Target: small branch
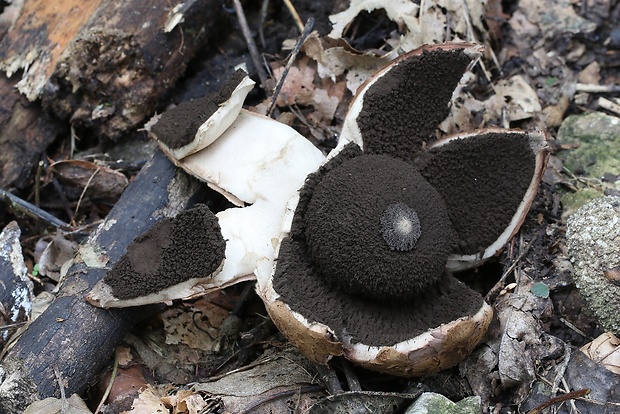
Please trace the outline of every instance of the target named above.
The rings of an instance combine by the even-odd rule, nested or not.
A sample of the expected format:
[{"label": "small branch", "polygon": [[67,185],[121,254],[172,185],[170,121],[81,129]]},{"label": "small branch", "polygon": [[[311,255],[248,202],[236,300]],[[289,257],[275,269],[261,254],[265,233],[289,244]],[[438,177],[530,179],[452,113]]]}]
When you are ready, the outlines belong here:
[{"label": "small branch", "polygon": [[304,32],[306,30],[300,17],[291,1],[292,0],[284,0],[284,3],[288,9],[292,16],[300,32]]},{"label": "small branch", "polygon": [[620,105],[610,100],[600,97],[597,102],[599,106],[605,109],[620,115]]},{"label": "small branch", "polygon": [[284,82],[293,63],[303,44],[310,33],[314,25],[314,20],[311,16],[307,21],[305,26],[292,51],[284,70],[275,88],[268,111],[267,112],[267,116],[270,116],[275,106],[275,103],[280,92],[283,86]]},{"label": "small branch", "polygon": [[590,84],[578,83],[575,85],[575,89],[577,92],[598,93],[615,93],[620,92],[620,85],[616,84],[608,85]]},{"label": "small branch", "polygon": [[239,0],[233,0],[233,3],[242,32],[247,44],[251,57],[253,63],[257,71],[258,76],[261,82],[261,86],[269,96],[270,92],[266,83],[268,78],[267,73],[261,62],[261,59],[259,53],[248,25],[246,17],[241,4]]},{"label": "small branch", "polygon": [[528,414],[537,414],[542,412],[546,408],[559,403],[574,399],[586,397],[590,393],[590,389],[583,389],[581,390],[573,391],[557,397],[552,398],[541,404],[536,407],[528,412]]},{"label": "small branch", "polygon": [[43,221],[54,227],[66,230],[71,230],[72,228],[69,224],[57,218],[51,214],[28,202],[0,188],[0,198],[4,198],[8,202],[13,204],[13,207],[31,217],[33,217]]}]

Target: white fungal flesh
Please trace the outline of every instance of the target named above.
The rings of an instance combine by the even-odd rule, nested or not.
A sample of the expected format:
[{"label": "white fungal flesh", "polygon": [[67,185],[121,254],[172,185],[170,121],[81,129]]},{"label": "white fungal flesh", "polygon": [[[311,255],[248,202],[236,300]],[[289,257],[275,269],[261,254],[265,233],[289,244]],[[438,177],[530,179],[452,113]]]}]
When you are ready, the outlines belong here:
[{"label": "white fungal flesh", "polygon": [[210,184],[213,188],[250,205],[246,207],[228,209],[216,214],[226,243],[225,260],[222,271],[215,276],[214,282],[224,283],[249,274],[270,274],[289,200],[295,196],[308,174],[315,171],[325,160],[324,155],[311,143],[292,128],[266,117],[242,110],[233,124],[213,143],[201,151],[187,157],[178,163],[186,171]]}]

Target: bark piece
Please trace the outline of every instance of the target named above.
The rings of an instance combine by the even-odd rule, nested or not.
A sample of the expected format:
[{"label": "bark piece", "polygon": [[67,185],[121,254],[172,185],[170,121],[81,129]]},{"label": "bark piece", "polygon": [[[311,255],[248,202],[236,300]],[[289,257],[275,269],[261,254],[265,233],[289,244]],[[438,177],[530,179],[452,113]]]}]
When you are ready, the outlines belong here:
[{"label": "bark piece", "polygon": [[163,218],[175,215],[193,202],[192,198],[202,187],[197,182],[175,168],[161,152],[157,151],[152,160],[147,164],[128,188],[105,220],[80,248],[56,299],[44,313],[32,323],[7,356],[0,366],[0,412],[22,412],[26,405],[35,400],[60,395],[60,389],[54,371],[55,366],[63,380],[66,394],[79,393],[95,378],[108,362],[114,348],[132,326],[151,313],[147,307],[106,310],[94,307],[84,301],[84,296],[122,256],[133,239],[146,231]]},{"label": "bark piece", "polygon": [[[33,287],[27,275],[27,269],[24,262],[22,251],[19,239],[21,232],[16,222],[13,221],[8,224],[0,234],[0,303],[2,306],[0,314],[0,324],[4,326],[26,321],[31,310],[33,297],[32,291]],[[15,329],[0,331],[0,344],[3,346]]]},{"label": "bark piece", "polygon": [[24,74],[16,86],[31,100],[42,98],[44,105],[63,118],[70,117],[74,125],[96,129],[96,134],[115,138],[128,129],[136,126],[147,116],[151,115],[162,94],[172,87],[179,76],[183,74],[187,63],[204,44],[221,8],[216,0],[196,0],[187,2],[186,7],[174,7],[181,1],[156,0],[120,2],[109,0],[50,2],[43,0],[27,0],[15,26],[0,43],[0,68],[10,76],[23,68]]}]

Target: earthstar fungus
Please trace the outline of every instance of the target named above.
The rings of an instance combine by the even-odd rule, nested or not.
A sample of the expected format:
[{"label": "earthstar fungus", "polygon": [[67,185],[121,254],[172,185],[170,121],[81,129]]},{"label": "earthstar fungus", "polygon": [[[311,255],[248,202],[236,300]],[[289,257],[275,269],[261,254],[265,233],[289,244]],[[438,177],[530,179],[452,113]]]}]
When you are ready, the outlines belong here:
[{"label": "earthstar fungus", "polygon": [[[417,377],[456,365],[482,340],[492,318],[492,310],[480,295],[452,276],[451,271],[474,267],[496,254],[518,230],[534,198],[547,158],[545,133],[491,128],[437,140],[437,127],[448,114],[451,96],[463,74],[481,54],[481,46],[458,43],[424,46],[401,56],[376,73],[360,87],[349,108],[337,146],[327,157],[290,127],[241,109],[241,105],[253,82],[238,73],[220,93],[206,99],[218,103],[199,116],[206,122],[183,129],[183,114],[202,111],[199,101],[149,121],[146,127],[175,164],[203,180],[238,206],[215,214],[226,247],[222,267],[203,282],[207,288],[226,285],[255,276],[258,290],[272,319],[283,334],[314,362],[325,363],[338,354],[364,367],[391,374]],[[106,306],[126,306],[121,299]],[[183,136],[178,142],[175,129]]]},{"label": "earthstar fungus", "polygon": [[328,155],[329,160],[305,180],[289,228],[285,227],[273,273],[258,276],[258,291],[277,327],[311,359],[322,364],[337,354],[367,368],[401,376],[422,376],[455,365],[471,352],[483,337],[492,318],[492,310],[482,296],[454,278],[450,271],[476,266],[497,253],[520,226],[536,192],[547,158],[545,133],[492,129],[436,140],[436,127],[448,113],[452,93],[461,77],[480,52],[480,47],[464,43],[426,46],[398,58],[370,78],[353,99],[336,149]]}]

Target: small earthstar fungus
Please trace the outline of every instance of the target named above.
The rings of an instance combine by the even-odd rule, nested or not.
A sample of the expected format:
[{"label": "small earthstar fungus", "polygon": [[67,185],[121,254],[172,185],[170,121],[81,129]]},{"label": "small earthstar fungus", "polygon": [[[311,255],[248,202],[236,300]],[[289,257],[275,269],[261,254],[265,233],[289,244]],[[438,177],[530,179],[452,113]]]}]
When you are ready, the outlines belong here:
[{"label": "small earthstar fungus", "polygon": [[[349,108],[337,147],[326,158],[293,129],[277,122],[240,109],[239,103],[248,91],[249,79],[238,75],[219,97],[218,111],[209,110],[201,117],[207,121],[182,132],[186,137],[180,145],[175,142],[181,127],[165,128],[166,119],[181,120],[173,111],[155,119],[146,127],[174,162],[228,197],[237,206],[216,214],[226,247],[223,268],[211,278],[223,286],[253,274],[258,282],[257,290],[276,326],[310,359],[323,364],[337,354],[370,369],[402,376],[420,376],[454,366],[475,348],[487,330],[493,312],[482,296],[454,278],[451,271],[473,267],[494,256],[519,229],[536,192],[547,158],[545,133],[492,128],[437,140],[437,126],[447,116],[452,93],[463,74],[480,55],[481,46],[461,43],[426,46],[405,54],[378,71],[360,87]],[[208,121],[215,116],[226,120],[225,128]],[[179,156],[174,150],[181,147],[192,148]]]}]

